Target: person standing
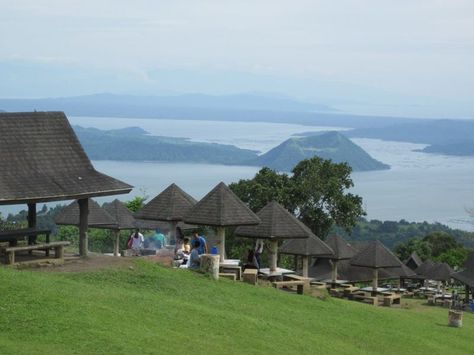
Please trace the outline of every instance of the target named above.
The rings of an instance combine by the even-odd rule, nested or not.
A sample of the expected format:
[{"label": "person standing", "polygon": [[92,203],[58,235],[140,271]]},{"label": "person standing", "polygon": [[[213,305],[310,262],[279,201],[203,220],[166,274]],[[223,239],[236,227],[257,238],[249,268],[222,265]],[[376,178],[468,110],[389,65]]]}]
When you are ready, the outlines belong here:
[{"label": "person standing", "polygon": [[129,245],[132,250],[137,254],[139,254],[139,250],[143,248],[144,241],[144,237],[142,233],[141,235],[139,228],[136,228],[135,230],[130,237]]},{"label": "person standing", "polygon": [[261,262],[261,254],[263,253],[264,243],[262,239],[257,239],[254,251],[254,255],[258,265],[258,269],[260,269],[262,265]]},{"label": "person standing", "polygon": [[207,242],[204,236],[200,236],[198,232],[196,230],[193,235],[193,246],[195,241],[199,241],[199,245],[197,248],[199,255],[208,253],[208,249]]}]

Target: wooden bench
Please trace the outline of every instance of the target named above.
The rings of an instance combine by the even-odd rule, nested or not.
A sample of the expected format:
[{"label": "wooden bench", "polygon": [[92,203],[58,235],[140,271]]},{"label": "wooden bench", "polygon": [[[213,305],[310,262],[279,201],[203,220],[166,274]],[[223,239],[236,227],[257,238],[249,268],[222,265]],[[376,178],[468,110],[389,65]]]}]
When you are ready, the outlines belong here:
[{"label": "wooden bench", "polygon": [[243,281],[247,283],[255,285],[257,284],[258,270],[256,269],[250,269],[248,268],[244,270],[243,275]]},{"label": "wooden bench", "polygon": [[401,296],[398,294],[383,294],[383,305],[389,307],[394,304],[400,304],[401,302]]},{"label": "wooden bench", "polygon": [[350,298],[354,300],[358,300],[360,301],[367,302],[375,306],[378,305],[378,297],[376,296],[369,296],[364,293],[354,293],[350,295]]},{"label": "wooden bench", "polygon": [[283,281],[301,281],[305,282],[305,287],[309,288],[310,284],[310,282],[314,279],[310,278],[301,276],[294,274],[284,274],[283,277]]},{"label": "wooden bench", "polygon": [[303,294],[304,292],[304,288],[307,283],[304,281],[277,281],[272,283],[273,286],[278,289],[278,288],[287,287],[292,287],[296,286],[297,288],[297,294]]},{"label": "wooden bench", "polygon": [[71,243],[67,241],[59,241],[55,242],[48,243],[23,246],[8,247],[3,249],[6,255],[6,263],[10,265],[15,264],[15,253],[19,251],[26,251],[41,250],[45,251],[47,257],[49,255],[49,251],[54,248],[55,254],[55,258],[64,259],[64,247]]},{"label": "wooden bench", "polygon": [[236,274],[234,273],[219,273],[219,278],[225,278],[229,279],[233,281],[236,281]]},{"label": "wooden bench", "polygon": [[229,264],[225,264],[225,263],[219,265],[219,272],[224,273],[234,273],[236,274],[236,278],[237,280],[241,280],[242,278],[242,270],[241,266],[237,265]]}]

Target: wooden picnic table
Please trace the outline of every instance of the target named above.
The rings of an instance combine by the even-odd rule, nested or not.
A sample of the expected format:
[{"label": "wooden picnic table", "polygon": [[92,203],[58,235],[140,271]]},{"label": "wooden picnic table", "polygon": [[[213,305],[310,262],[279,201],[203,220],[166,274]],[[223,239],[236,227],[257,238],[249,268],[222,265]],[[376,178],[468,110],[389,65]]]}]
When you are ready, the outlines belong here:
[{"label": "wooden picnic table", "polygon": [[0,242],[9,242],[10,246],[15,246],[19,240],[23,240],[27,237],[36,237],[44,234],[46,237],[46,243],[50,243],[49,242],[51,231],[47,229],[27,228],[22,228],[24,229],[19,229],[0,231]]}]

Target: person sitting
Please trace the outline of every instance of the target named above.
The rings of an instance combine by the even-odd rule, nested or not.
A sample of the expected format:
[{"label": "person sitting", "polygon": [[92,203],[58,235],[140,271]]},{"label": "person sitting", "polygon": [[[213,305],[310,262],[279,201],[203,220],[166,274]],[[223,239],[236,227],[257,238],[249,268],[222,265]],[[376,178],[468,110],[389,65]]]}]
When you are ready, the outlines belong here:
[{"label": "person sitting", "polygon": [[208,253],[208,249],[207,242],[204,236],[200,236],[198,232],[196,230],[193,235],[193,244],[195,241],[199,241],[199,247],[198,251],[199,255]]},{"label": "person sitting", "polygon": [[191,251],[190,241],[189,238],[184,238],[183,243],[183,253],[189,255],[189,254]]},{"label": "person sitting", "polygon": [[255,254],[254,250],[250,249],[248,251],[247,261],[245,265],[244,266],[244,270],[247,269],[258,269],[260,268],[257,260]]},{"label": "person sitting", "polygon": [[193,269],[199,269],[200,267],[200,256],[199,251],[200,245],[201,243],[197,240],[196,239],[193,243],[193,247],[190,254],[188,262],[188,268]]}]

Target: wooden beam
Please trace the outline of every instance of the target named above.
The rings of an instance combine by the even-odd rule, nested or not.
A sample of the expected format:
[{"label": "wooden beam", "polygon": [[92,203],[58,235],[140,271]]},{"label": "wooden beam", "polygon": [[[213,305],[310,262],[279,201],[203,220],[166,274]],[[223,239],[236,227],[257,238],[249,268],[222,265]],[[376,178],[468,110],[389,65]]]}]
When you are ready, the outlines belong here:
[{"label": "wooden beam", "polygon": [[78,200],[80,214],[79,219],[79,254],[83,257],[87,256],[88,252],[88,236],[87,234],[88,230],[88,226],[89,202],[88,198]]},{"label": "wooden beam", "polygon": [[120,231],[117,229],[112,231],[114,238],[114,256],[119,256],[120,242]]},{"label": "wooden beam", "polygon": [[302,259],[302,276],[304,277],[308,277],[309,257],[310,256],[303,256]]},{"label": "wooden beam", "polygon": [[376,267],[373,271],[373,281],[372,292],[372,296],[376,296],[377,295],[378,281],[378,270]]},{"label": "wooden beam", "polygon": [[278,241],[276,240],[270,240],[270,271],[276,271],[277,267],[277,261],[278,245]]},{"label": "wooden beam", "polygon": [[[28,206],[28,214],[27,218],[28,224],[28,228],[36,228],[37,222],[36,207],[36,203],[29,203]],[[36,243],[36,236],[29,236],[28,239],[28,245],[32,245]]]},{"label": "wooden beam", "polygon": [[219,240],[219,249],[220,261],[221,263],[224,262],[225,258],[225,227],[217,227],[217,236]]},{"label": "wooden beam", "polygon": [[335,288],[337,284],[338,266],[338,260],[331,260],[332,268],[332,288]]}]

